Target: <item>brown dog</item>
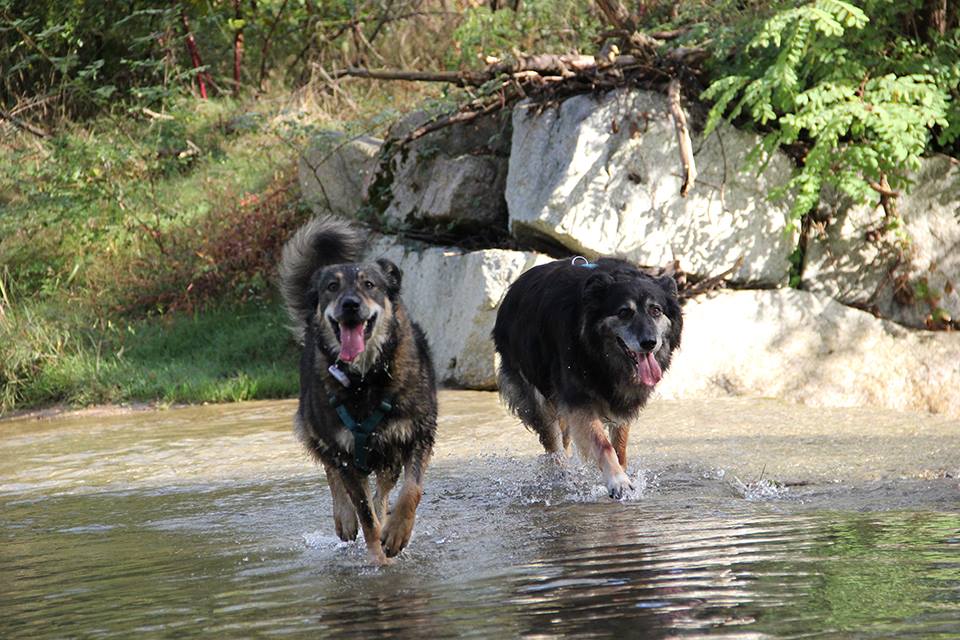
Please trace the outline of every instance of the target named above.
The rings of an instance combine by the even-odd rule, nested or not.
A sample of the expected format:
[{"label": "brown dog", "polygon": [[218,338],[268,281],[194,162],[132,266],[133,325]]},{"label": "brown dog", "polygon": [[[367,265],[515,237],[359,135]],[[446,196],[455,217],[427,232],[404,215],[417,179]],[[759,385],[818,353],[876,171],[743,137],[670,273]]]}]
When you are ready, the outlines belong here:
[{"label": "brown dog", "polygon": [[[434,444],[437,411],[436,384],[429,350],[423,331],[409,318],[400,296],[402,271],[385,258],[369,263],[355,263],[363,243],[361,233],[342,220],[329,217],[315,219],[300,229],[285,246],[280,267],[281,290],[297,336],[302,340],[300,401],[295,420],[297,434],[313,455],[323,463],[332,496],[336,531],[343,541],[356,538],[358,518],[372,562],[382,566],[409,543],[422,490],[423,477]],[[389,517],[387,513],[388,496],[403,468],[403,485]],[[376,493],[372,497],[367,475],[376,473]]]}]

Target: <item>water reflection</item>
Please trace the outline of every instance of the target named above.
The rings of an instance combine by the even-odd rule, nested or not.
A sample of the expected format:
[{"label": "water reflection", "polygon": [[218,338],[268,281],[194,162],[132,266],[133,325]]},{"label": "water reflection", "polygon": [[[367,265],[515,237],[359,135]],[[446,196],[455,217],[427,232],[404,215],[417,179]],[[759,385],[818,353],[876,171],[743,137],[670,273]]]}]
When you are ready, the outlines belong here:
[{"label": "water reflection", "polygon": [[[718,471],[707,451],[688,447],[686,464],[678,463],[671,448],[637,448],[631,461],[644,489],[625,504],[607,501],[594,471],[536,456],[536,442],[500,411],[492,397],[475,394],[448,409],[412,543],[398,564],[381,571],[367,567],[361,545],[340,543],[332,533],[328,492],[289,436],[289,402],[100,419],[95,424],[21,425],[0,433],[0,638],[174,636],[247,637],[265,635],[416,638],[466,636],[787,637],[957,637],[960,633],[960,516],[955,479],[877,479],[853,469],[842,484],[817,480],[828,473],[818,468],[799,475],[788,451],[779,451],[781,468],[809,483],[785,490],[778,468],[764,476],[780,490],[751,499],[730,477],[756,478],[751,469],[732,462]],[[931,459],[918,452],[916,464],[900,459],[903,476]],[[863,451],[864,460],[883,461],[883,451]],[[941,449],[949,452],[957,444],[942,438]],[[713,433],[721,452],[729,445]]]}]

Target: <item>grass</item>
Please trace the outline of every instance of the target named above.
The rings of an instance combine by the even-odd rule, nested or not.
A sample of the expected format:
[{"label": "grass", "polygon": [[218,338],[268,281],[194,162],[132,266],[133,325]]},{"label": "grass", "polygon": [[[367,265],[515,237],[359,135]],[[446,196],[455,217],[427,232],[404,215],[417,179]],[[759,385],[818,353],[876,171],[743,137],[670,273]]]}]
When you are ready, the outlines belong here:
[{"label": "grass", "polygon": [[254,112],[237,103],[191,100],[173,106],[162,121],[135,117],[105,118],[82,126],[65,123],[56,139],[44,144],[25,138],[4,141],[0,155],[0,412],[55,403],[82,405],[152,400],[165,403],[212,402],[284,397],[297,393],[296,353],[272,290],[277,253],[287,234],[311,214],[300,204],[293,168],[311,127],[279,118],[269,108]]},{"label": "grass", "polygon": [[297,354],[275,295],[276,264],[283,241],[311,214],[301,201],[295,170],[299,154],[319,128],[380,135],[398,113],[421,101],[426,92],[383,92],[368,83],[358,85],[346,105],[326,96],[323,103],[288,95],[243,103],[227,99],[204,101],[187,97],[169,104],[161,119],[140,114],[111,115],[81,124],[61,122],[55,139],[41,142],[25,135],[0,140],[0,413],[53,404],[83,405],[129,402],[194,403],[289,397],[298,393]]},{"label": "grass", "polygon": [[275,398],[295,395],[298,389],[297,351],[286,325],[287,319],[277,305],[219,309],[191,316],[181,316],[168,323],[145,323],[133,331],[136,338],[122,358],[123,364],[110,371],[108,377],[118,380],[129,373],[136,374],[125,386],[130,399],[159,398],[167,402],[236,401],[260,398]]},{"label": "grass", "polygon": [[0,412],[57,403],[76,405],[154,401],[165,403],[229,402],[244,400],[295,396],[298,388],[297,349],[286,327],[286,318],[277,304],[250,304],[241,306],[227,306],[195,314],[172,314],[166,317],[135,321],[120,327],[111,322],[105,327],[88,326],[79,318],[56,318],[33,311],[19,311],[24,317],[11,319],[9,314],[0,320],[0,333],[5,345],[0,347],[4,360]]},{"label": "grass", "polygon": [[248,113],[235,103],[194,103],[183,102],[169,112],[170,120],[152,121],[127,117],[110,117],[81,126],[65,126],[54,141],[42,147],[28,141],[5,148],[0,159],[0,190],[6,215],[0,217],[0,261],[9,269],[20,290],[35,293],[59,292],[65,285],[84,286],[88,268],[104,255],[135,249],[136,240],[194,223],[247,193],[258,193],[290,165],[296,154],[290,146],[299,144],[306,134],[293,133],[286,139],[264,114]]}]

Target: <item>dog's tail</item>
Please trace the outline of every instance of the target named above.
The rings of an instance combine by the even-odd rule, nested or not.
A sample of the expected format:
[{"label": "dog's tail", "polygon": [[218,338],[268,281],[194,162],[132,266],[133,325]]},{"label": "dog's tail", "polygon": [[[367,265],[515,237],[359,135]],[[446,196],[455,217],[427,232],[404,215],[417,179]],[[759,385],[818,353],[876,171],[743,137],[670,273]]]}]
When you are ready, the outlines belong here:
[{"label": "dog's tail", "polygon": [[327,215],[313,219],[300,228],[284,245],[279,270],[280,290],[288,313],[293,323],[291,328],[298,338],[302,338],[307,318],[314,310],[308,291],[313,274],[318,268],[328,265],[357,261],[364,246],[364,237],[360,231],[344,220]]}]

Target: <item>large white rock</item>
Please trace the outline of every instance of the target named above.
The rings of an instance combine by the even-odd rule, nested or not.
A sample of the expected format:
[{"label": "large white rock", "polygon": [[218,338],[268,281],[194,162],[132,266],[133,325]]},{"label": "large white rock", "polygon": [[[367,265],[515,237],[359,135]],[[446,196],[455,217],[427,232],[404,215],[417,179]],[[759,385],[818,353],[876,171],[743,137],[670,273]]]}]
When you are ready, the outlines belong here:
[{"label": "large white rock", "polygon": [[[392,158],[390,182],[371,186],[385,191],[377,196],[387,202],[381,216],[387,224],[396,228],[445,226],[457,230],[473,230],[493,225],[506,229],[506,207],[504,193],[508,163],[510,121],[506,112],[442,128],[412,142]],[[400,138],[430,120],[425,112],[414,112],[391,127],[390,138]]]},{"label": "large white rock", "polygon": [[514,110],[512,144],[506,190],[511,229],[517,237],[547,237],[583,255],[616,254],[645,265],[662,265],[676,259],[682,269],[698,277],[725,271],[742,255],[745,261],[733,275],[733,280],[771,285],[786,284],[790,267],[788,258],[797,245],[797,234],[786,232],[789,200],[772,201],[767,197],[772,188],[787,183],[792,165],[785,155],[776,152],[762,174],[741,170],[759,138],[726,126],[706,140],[694,138],[695,160],[700,175],[687,198],[680,197],[682,168],[676,134],[665,96],[651,91],[619,89],[598,98],[590,95],[577,96],[541,111],[524,104]]},{"label": "large white rock", "polygon": [[310,145],[299,159],[299,180],[303,199],[315,213],[321,214],[329,212],[353,218],[364,201],[367,179],[375,167],[377,154],[382,143],[379,139],[366,136],[350,138],[340,132],[325,132],[312,140]]},{"label": "large white rock", "polygon": [[729,291],[687,303],[681,349],[657,391],[668,399],[737,396],[765,396],[782,398],[813,406],[870,406],[933,412],[960,418],[960,333],[911,330],[838,303],[828,297],[791,289],[775,290]]},{"label": "large white rock", "polygon": [[402,161],[395,162],[394,180],[391,189],[391,200],[384,213],[384,219],[399,228],[409,225],[434,224],[453,224],[474,228],[490,225],[503,225],[505,216],[503,197],[507,160],[493,156],[464,154],[453,157],[443,156],[422,160],[413,155]]},{"label": "large white rock", "polygon": [[[949,318],[960,321],[960,170],[957,160],[940,155],[923,160],[921,170],[914,176],[915,186],[898,198],[897,209],[904,222],[905,237],[895,232],[876,234],[883,223],[883,210],[878,206],[844,206],[837,196],[825,195],[824,217],[830,219],[826,229],[814,228],[808,241],[801,285],[804,289],[829,294],[844,303],[869,309],[881,316],[909,326],[922,327]],[[881,236],[877,241],[867,241],[868,234]]]},{"label": "large white rock", "polygon": [[403,272],[402,297],[412,317],[424,330],[431,347],[439,381],[447,385],[475,389],[494,389],[496,385],[496,367],[494,347],[491,335],[498,306],[509,285],[523,272],[533,266],[549,261],[548,257],[534,253],[495,249],[467,252],[460,249],[400,243],[394,239],[383,237],[375,240],[367,253],[368,259],[386,258],[397,264]]}]

